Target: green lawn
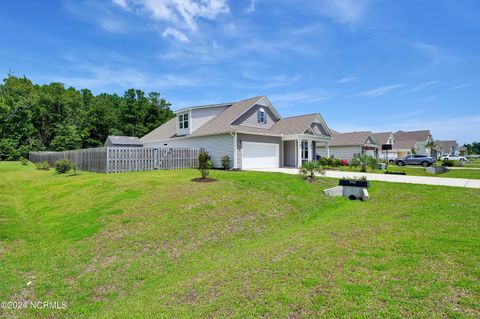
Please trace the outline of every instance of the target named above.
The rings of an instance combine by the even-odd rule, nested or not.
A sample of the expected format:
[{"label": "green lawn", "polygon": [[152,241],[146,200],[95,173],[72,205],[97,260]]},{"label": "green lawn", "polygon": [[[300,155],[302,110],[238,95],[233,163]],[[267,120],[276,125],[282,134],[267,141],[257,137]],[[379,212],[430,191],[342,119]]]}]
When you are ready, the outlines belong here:
[{"label": "green lawn", "polygon": [[219,180],[215,183],[194,183],[189,180],[200,175],[194,170],[142,172],[105,175],[82,172],[79,176],[58,175],[53,171],[37,171],[31,166],[2,162],[0,166],[0,301],[66,301],[68,306],[65,310],[0,310],[0,315],[30,318],[197,318],[201,317],[338,318],[407,318],[479,318],[480,309],[480,190],[472,189],[373,182],[370,190],[371,200],[367,202],[325,197],[321,190],[336,184],[336,180],[326,178],[312,185],[293,175],[255,172],[234,172],[212,171],[210,176]]},{"label": "green lawn", "polygon": [[[448,172],[441,174],[435,174],[427,173],[423,167],[419,166],[397,166],[393,164],[389,164],[387,171],[401,172],[405,172],[409,175],[420,176],[446,177],[455,178],[480,179],[480,169],[452,169]],[[360,172],[360,167],[342,166],[337,167],[329,168],[335,170],[349,171]],[[386,170],[381,170],[368,168],[367,171],[369,173],[374,173],[383,174]]]}]

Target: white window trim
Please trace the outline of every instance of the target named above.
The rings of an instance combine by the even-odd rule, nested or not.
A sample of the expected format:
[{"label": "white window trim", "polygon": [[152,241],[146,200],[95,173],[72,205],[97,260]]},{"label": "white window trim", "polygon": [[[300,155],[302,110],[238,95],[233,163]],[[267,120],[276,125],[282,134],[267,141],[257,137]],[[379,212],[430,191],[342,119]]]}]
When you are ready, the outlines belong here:
[{"label": "white window trim", "polygon": [[[178,128],[182,130],[183,129],[189,129],[190,125],[189,123],[190,121],[190,115],[188,111],[187,113],[183,113],[178,115]],[[185,121],[185,116],[187,116],[187,118]],[[187,124],[185,128],[185,123]]]}]

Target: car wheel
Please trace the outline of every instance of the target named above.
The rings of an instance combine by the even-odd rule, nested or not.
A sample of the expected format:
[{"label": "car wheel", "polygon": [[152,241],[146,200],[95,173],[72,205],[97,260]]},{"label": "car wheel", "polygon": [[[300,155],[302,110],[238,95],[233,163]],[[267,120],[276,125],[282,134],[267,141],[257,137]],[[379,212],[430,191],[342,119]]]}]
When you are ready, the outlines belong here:
[{"label": "car wheel", "polygon": [[428,167],[429,165],[429,163],[425,161],[424,161],[420,164],[424,167]]},{"label": "car wheel", "polygon": [[465,162],[465,159],[461,158],[460,160],[461,162]]},{"label": "car wheel", "polygon": [[390,165],[391,164],[394,164],[394,160],[389,160]]},{"label": "car wheel", "polygon": [[402,161],[399,161],[395,164],[398,166],[403,166],[406,164]]}]

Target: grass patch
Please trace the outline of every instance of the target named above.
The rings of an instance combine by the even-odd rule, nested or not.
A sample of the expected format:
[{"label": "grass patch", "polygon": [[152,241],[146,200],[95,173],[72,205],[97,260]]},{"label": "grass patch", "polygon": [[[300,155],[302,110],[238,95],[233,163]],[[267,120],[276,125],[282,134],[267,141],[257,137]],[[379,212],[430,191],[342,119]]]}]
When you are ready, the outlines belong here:
[{"label": "grass patch", "polygon": [[101,174],[86,173],[73,177],[37,170],[32,166],[2,162],[0,169],[0,301],[17,300],[65,301],[69,306],[64,310],[4,310],[1,314],[29,318],[79,318],[250,317],[450,317],[473,318],[480,316],[480,202],[480,190],[459,188],[374,182],[369,190],[372,199],[367,202],[325,197],[321,190],[338,184],[336,180],[323,178],[309,184],[297,176],[271,173],[211,171],[216,183],[191,183],[199,172],[187,170]]},{"label": "grass patch", "polygon": [[[390,163],[387,170],[391,172],[404,172],[408,175],[413,176],[425,176],[442,177],[457,178],[476,179],[480,179],[480,170],[474,169],[468,169],[468,167],[462,167],[466,169],[452,169],[448,172],[441,174],[433,174],[425,172],[425,168],[418,166],[397,166]],[[360,172],[360,167],[342,166],[330,168],[336,170],[347,171]],[[367,168],[367,173],[373,173],[384,174],[386,170],[381,170],[377,169],[373,170],[371,168]]]}]

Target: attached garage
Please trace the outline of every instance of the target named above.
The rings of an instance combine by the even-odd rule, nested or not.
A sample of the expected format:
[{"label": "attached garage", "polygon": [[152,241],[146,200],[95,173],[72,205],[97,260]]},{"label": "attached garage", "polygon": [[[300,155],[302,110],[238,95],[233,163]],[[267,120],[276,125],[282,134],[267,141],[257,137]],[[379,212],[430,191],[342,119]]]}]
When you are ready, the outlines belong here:
[{"label": "attached garage", "polygon": [[279,167],[280,152],[279,148],[279,144],[273,143],[247,142],[245,140],[242,144],[242,169],[267,168],[275,168]]}]

